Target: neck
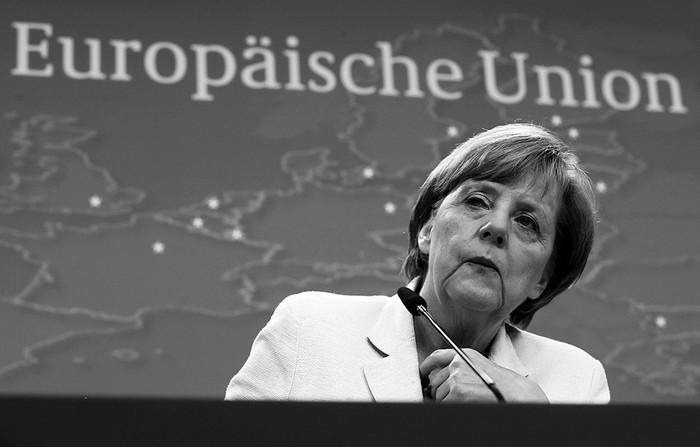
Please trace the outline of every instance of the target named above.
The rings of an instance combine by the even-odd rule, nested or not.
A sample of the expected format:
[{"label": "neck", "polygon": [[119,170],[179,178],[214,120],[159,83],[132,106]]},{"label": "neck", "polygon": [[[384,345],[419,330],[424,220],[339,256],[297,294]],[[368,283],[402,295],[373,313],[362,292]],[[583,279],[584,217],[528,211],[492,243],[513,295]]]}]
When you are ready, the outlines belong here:
[{"label": "neck", "polygon": [[[433,316],[440,326],[455,343],[462,348],[471,348],[481,353],[482,355],[487,356],[492,342],[499,330],[501,325],[485,325],[473,324],[469,325],[459,324],[448,324],[440,319],[438,315]],[[416,342],[420,363],[436,349],[450,349],[449,345],[435,329],[425,317],[414,317],[414,327],[416,338]]]}]

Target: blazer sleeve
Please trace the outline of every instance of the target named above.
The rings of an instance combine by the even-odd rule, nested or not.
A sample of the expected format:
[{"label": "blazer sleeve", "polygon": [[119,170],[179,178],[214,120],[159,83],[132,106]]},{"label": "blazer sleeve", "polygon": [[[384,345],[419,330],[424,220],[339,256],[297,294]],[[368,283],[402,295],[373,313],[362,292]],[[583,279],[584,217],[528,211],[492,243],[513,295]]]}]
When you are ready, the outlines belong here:
[{"label": "blazer sleeve", "polygon": [[292,301],[288,298],[277,307],[270,320],[254,340],[249,357],[241,369],[231,380],[226,391],[225,400],[286,400],[289,395],[297,361],[300,325],[294,315]]},{"label": "blazer sleeve", "polygon": [[611,398],[605,371],[601,363],[596,359],[593,372],[587,401],[594,404],[605,404],[609,403]]}]

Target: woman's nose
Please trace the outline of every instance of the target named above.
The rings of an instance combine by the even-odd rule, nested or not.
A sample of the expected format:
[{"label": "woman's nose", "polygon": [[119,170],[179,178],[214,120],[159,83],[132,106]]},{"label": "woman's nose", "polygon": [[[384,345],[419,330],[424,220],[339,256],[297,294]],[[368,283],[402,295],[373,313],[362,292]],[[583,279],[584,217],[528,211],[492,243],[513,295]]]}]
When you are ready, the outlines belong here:
[{"label": "woman's nose", "polygon": [[479,231],[479,235],[480,239],[494,244],[498,247],[503,247],[507,241],[507,233],[505,229],[502,225],[499,225],[493,221],[489,221],[482,226]]}]

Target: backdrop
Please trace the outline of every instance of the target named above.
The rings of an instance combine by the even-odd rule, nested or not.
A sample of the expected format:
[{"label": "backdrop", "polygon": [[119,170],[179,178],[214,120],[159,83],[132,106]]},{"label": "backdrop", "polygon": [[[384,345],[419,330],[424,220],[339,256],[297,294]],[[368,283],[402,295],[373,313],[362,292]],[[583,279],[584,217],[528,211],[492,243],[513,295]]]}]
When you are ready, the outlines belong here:
[{"label": "backdrop", "polygon": [[513,121],[536,122],[557,131],[576,148],[594,181],[601,201],[597,243],[582,281],[536,316],[530,330],[581,346],[605,364],[615,402],[700,403],[700,276],[699,31],[700,9],[696,2],[586,1],[311,1],[180,1],[0,0],[0,393],[191,397],[222,398],[228,381],[246,359],[253,338],[285,295],[310,289],[359,294],[392,294],[405,280],[397,273],[405,251],[408,214],[416,189],[433,166],[457,144],[482,129]]}]

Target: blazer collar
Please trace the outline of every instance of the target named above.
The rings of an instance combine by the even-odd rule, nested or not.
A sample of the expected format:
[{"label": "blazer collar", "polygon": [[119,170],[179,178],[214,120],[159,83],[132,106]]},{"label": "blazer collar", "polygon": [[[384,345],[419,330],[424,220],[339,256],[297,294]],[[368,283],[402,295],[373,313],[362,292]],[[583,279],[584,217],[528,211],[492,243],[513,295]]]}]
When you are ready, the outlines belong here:
[{"label": "blazer collar", "polygon": [[524,377],[528,376],[529,372],[522,363],[513,345],[511,337],[517,334],[518,329],[507,324],[502,325],[493,341],[488,358],[495,363],[501,366],[514,371]]},{"label": "blazer collar", "polygon": [[[491,346],[488,357],[492,361],[498,365],[512,370],[524,377],[528,376],[529,372],[522,363],[518,355],[512,342],[512,337],[517,337],[519,329],[507,324],[503,324],[497,333]],[[422,282],[422,277],[416,277],[406,286],[415,291],[421,290]]]},{"label": "blazer collar", "polygon": [[367,383],[374,398],[377,402],[414,401],[418,402],[423,400],[419,374],[419,369],[413,322],[413,317],[403,305],[398,296],[394,295],[387,300],[368,336],[369,341],[379,353],[381,357],[369,361],[364,364],[363,369]]},{"label": "blazer collar", "polygon": [[[388,299],[368,335],[369,341],[382,357],[366,362],[363,368],[369,388],[376,401],[423,401],[419,374],[417,352],[413,322],[413,317],[403,305],[399,297],[395,295]],[[511,336],[516,336],[518,329],[504,323],[499,330],[492,344],[488,358],[500,366],[510,369],[524,377],[528,376],[529,372],[522,363],[512,343]],[[407,284],[409,288],[415,290],[419,277]]]},{"label": "blazer collar", "polygon": [[[413,323],[413,317],[403,304],[397,294],[388,299],[383,308],[375,324],[368,335],[368,338],[373,345],[385,355],[389,355],[398,348],[406,343],[412,343],[415,349],[415,335]],[[420,278],[415,278],[406,286],[415,291]]]}]

